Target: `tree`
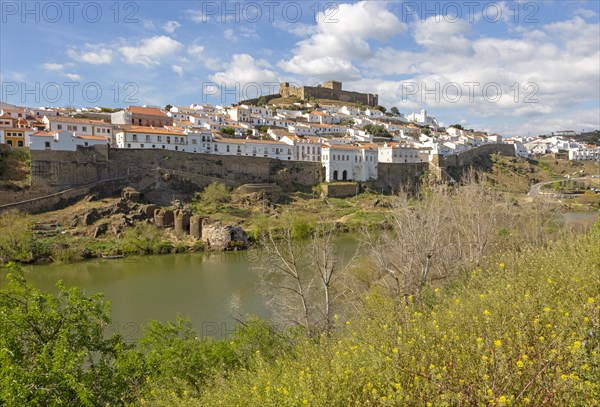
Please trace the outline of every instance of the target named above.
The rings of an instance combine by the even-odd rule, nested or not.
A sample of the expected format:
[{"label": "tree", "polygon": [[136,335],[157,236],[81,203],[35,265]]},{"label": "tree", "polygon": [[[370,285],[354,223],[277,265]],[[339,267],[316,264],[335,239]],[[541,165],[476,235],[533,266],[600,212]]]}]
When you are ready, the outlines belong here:
[{"label": "tree", "polygon": [[68,288],[57,282],[59,293],[55,295],[42,293],[27,282],[18,267],[11,263],[9,267],[8,284],[0,293],[0,324],[2,331],[0,338],[0,405],[113,405],[131,403],[126,376],[119,371],[117,361],[127,348],[120,334],[105,338],[104,330],[110,322],[108,303],[104,302],[101,294],[86,296],[77,288]]},{"label": "tree", "polygon": [[228,135],[234,136],[235,134],[235,129],[230,127],[224,127],[220,129],[221,132]]},{"label": "tree", "polygon": [[173,106],[171,104],[167,104],[165,107],[165,111],[168,112],[170,111]]},{"label": "tree", "polygon": [[261,133],[265,133],[269,130],[269,126],[263,125],[262,125],[258,127],[258,131]]},{"label": "tree", "polygon": [[418,295],[426,284],[430,281],[447,277],[455,268],[457,253],[451,227],[452,223],[450,215],[452,210],[447,201],[447,191],[441,191],[420,197],[418,201],[413,203],[405,192],[401,193],[399,198],[396,202],[393,212],[392,229],[375,237],[366,232],[365,243],[381,275],[381,283],[388,288],[397,300],[407,296]]},{"label": "tree", "polygon": [[390,111],[395,115],[398,116],[400,115],[400,113],[399,109],[395,106],[393,107],[392,107]]},{"label": "tree", "polygon": [[384,106],[378,105],[374,108],[382,112],[383,113],[387,112],[386,111],[386,108]]},{"label": "tree", "polygon": [[267,104],[267,100],[265,96],[260,96],[257,101],[257,106],[261,107],[266,105]]},{"label": "tree", "polygon": [[348,272],[351,261],[345,261],[337,255],[334,241],[337,235],[331,227],[319,234],[313,233],[309,239],[301,240],[294,239],[292,224],[288,223],[276,240],[273,231],[269,231],[261,238],[259,251],[252,252],[254,268],[261,275],[261,283],[268,303],[279,322],[287,326],[302,327],[310,336],[320,332],[330,333],[334,322],[334,310],[349,292],[344,280],[348,278]]},{"label": "tree", "polygon": [[453,127],[459,130],[463,130],[463,126],[459,124],[454,124],[451,126],[449,127]]},{"label": "tree", "polygon": [[389,132],[383,125],[378,125],[368,124],[364,126],[363,127],[363,131],[364,130],[368,133],[373,135],[375,137],[384,137],[391,138],[392,136]]}]

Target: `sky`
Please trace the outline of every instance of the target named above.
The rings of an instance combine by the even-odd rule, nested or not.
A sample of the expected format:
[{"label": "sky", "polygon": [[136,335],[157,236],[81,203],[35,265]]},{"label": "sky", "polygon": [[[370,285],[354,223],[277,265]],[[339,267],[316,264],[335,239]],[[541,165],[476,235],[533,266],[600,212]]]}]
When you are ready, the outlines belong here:
[{"label": "sky", "polygon": [[262,94],[277,93],[278,82],[313,86],[328,80],[342,81],[344,89],[379,94],[379,103],[389,109],[395,105],[405,115],[425,109],[445,125],[454,124],[509,136],[546,134],[555,130],[600,130],[600,1],[427,1],[367,1],[353,2],[281,1],[42,1],[0,1],[0,76],[2,101],[23,106],[121,107],[131,105],[189,105],[193,103],[230,104]]}]

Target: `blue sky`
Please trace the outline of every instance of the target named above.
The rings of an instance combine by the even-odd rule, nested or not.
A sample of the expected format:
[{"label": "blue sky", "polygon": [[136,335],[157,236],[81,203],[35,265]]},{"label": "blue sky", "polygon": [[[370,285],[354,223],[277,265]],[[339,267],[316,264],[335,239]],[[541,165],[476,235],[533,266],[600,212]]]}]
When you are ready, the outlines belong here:
[{"label": "blue sky", "polygon": [[167,1],[27,2],[2,0],[0,6],[0,77],[3,101],[25,106],[123,106],[131,104],[185,104],[198,103],[229,104],[260,93],[269,93],[281,81],[311,85],[331,79],[343,81],[345,89],[379,93],[381,105],[398,107],[405,115],[425,108],[445,124],[460,122],[469,127],[511,135],[537,134],[564,129],[600,129],[600,1],[482,1],[460,2],[375,1],[347,2],[279,1]]}]

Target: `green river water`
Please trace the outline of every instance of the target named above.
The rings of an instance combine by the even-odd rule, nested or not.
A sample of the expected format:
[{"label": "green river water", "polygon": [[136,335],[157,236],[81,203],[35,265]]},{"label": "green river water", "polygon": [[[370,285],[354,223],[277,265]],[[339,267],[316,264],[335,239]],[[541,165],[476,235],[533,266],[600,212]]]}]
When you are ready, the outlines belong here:
[{"label": "green river water", "polygon": [[[27,279],[35,286],[47,292],[56,292],[55,282],[61,279],[66,286],[78,286],[88,294],[102,292],[111,305],[113,323],[107,330],[121,333],[128,340],[139,338],[144,325],[153,320],[174,321],[178,315],[189,318],[199,335],[221,338],[231,333],[237,324],[236,319],[249,314],[255,314],[268,319],[269,313],[259,289],[257,273],[251,269],[246,251],[219,253],[194,253],[124,258],[115,260],[95,260],[72,264],[23,266]],[[565,223],[573,226],[588,225],[598,218],[598,212],[572,212],[564,215]],[[339,240],[337,246],[342,255],[350,255],[357,247],[357,235],[347,234]],[[0,285],[5,286],[5,272],[0,271]]]}]

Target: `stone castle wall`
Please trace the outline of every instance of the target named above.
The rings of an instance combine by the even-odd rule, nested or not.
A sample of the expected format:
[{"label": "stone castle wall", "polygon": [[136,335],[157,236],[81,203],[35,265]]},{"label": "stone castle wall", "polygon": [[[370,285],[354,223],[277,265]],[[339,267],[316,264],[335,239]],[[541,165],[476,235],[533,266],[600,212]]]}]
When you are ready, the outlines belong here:
[{"label": "stone castle wall", "polygon": [[336,100],[354,103],[361,103],[368,106],[378,106],[378,95],[342,90],[340,82],[329,81],[322,86],[315,87],[309,86],[292,87],[287,83],[281,83],[279,92],[282,98],[297,97],[304,100],[308,100],[311,98]]}]

